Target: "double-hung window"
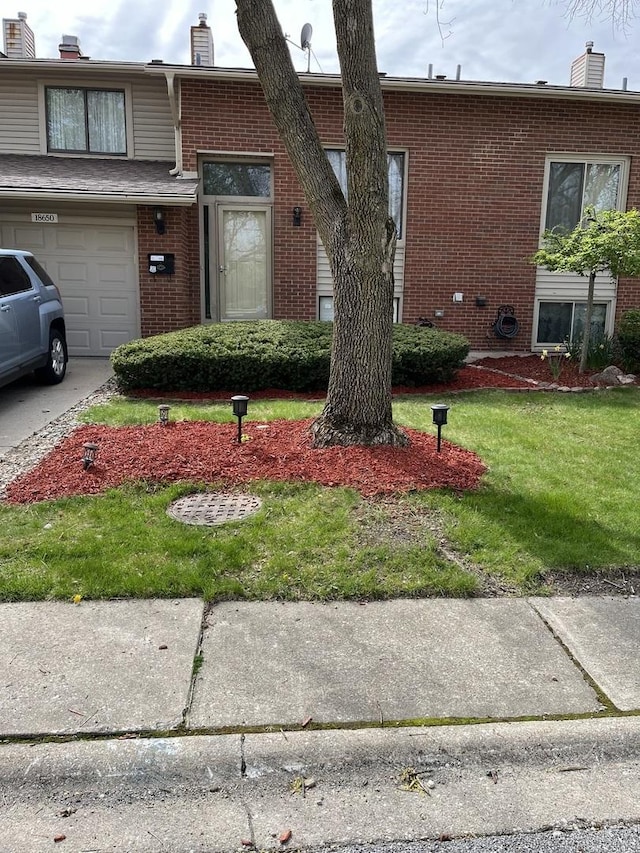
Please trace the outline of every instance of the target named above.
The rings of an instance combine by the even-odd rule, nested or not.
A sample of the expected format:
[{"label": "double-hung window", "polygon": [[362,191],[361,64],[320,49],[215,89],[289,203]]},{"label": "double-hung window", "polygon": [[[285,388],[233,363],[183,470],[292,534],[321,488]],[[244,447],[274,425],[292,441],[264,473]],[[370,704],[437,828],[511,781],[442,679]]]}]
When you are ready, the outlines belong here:
[{"label": "double-hung window", "polygon": [[[401,317],[404,270],[404,227],[405,179],[406,153],[397,151],[387,153],[389,192],[389,214],[393,219],[397,228],[398,238],[394,268],[395,288],[393,302],[393,322],[399,322]],[[322,248],[318,257],[318,317],[322,320],[333,320],[333,288],[325,253]],[[326,149],[327,156],[346,198],[347,195],[346,153],[341,149]]]},{"label": "double-hung window", "polygon": [[45,91],[47,143],[47,151],[55,153],[67,153],[109,155],[127,155],[126,138],[125,93],[121,90],[114,90],[83,88],[47,87]]},{"label": "double-hung window", "polygon": [[[404,172],[405,156],[403,152],[388,152],[387,157],[389,189],[389,213],[395,222],[398,234],[398,239],[402,239],[403,233]],[[342,190],[346,198],[347,190],[346,155],[344,150],[334,149],[327,149],[326,154],[340,184]]]}]

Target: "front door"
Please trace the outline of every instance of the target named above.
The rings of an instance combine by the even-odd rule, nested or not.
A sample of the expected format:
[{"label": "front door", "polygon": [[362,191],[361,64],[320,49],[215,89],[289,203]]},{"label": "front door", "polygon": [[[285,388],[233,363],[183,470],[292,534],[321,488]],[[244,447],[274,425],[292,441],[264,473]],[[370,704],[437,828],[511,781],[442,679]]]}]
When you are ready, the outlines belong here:
[{"label": "front door", "polygon": [[271,317],[271,209],[264,206],[246,206],[218,204],[216,208],[217,232],[217,287],[219,317],[221,321],[262,319]]}]

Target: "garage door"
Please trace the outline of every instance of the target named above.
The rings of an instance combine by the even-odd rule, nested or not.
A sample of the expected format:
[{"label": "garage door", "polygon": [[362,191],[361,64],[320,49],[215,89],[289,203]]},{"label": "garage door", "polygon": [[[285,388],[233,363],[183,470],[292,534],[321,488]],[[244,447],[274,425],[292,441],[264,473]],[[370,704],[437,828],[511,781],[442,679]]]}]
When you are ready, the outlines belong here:
[{"label": "garage door", "polygon": [[133,226],[113,225],[80,225],[54,223],[42,225],[28,222],[0,222],[0,245],[5,248],[17,248],[32,251],[59,286],[63,298],[70,354],[78,356],[107,356],[116,346],[139,336],[138,301],[134,232]]}]

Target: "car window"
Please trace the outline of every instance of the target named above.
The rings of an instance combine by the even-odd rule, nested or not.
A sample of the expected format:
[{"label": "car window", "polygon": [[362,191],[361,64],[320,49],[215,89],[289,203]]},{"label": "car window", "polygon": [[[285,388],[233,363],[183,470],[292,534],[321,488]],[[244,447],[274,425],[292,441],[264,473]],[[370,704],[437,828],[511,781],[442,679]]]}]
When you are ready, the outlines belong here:
[{"label": "car window", "polygon": [[53,281],[46,270],[42,266],[33,256],[25,256],[24,260],[34,271],[42,283],[46,286],[55,286]]},{"label": "car window", "polygon": [[33,289],[28,275],[16,259],[12,257],[0,257],[0,295],[8,296]]}]

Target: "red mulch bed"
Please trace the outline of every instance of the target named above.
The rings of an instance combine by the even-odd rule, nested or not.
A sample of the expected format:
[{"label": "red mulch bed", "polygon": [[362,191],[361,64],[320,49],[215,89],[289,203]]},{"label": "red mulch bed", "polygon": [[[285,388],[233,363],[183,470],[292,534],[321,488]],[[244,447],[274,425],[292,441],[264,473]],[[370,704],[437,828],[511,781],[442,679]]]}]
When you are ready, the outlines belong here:
[{"label": "red mulch bed", "polygon": [[[96,494],[127,481],[173,482],[177,481],[218,482],[231,486],[263,479],[295,481],[313,481],[328,486],[352,486],[366,496],[441,487],[463,490],[476,488],[486,467],[475,454],[443,440],[441,454],[436,453],[435,436],[407,429],[411,442],[408,448],[351,446],[312,450],[309,431],[311,420],[297,421],[278,420],[266,423],[246,422],[243,431],[251,440],[238,444],[236,423],[221,424],[189,422],[118,428],[90,425],[79,427],[34,469],[15,480],[7,488],[7,502],[28,503],[74,495]],[[84,441],[99,444],[96,462],[85,472],[81,463]]]},{"label": "red mulch bed", "polygon": [[[236,421],[224,425],[196,422],[118,428],[90,425],[79,427],[32,470],[10,483],[5,492],[9,503],[28,503],[75,495],[97,494],[128,481],[170,482],[195,481],[223,484],[230,487],[262,479],[297,481],[312,481],[328,486],[342,485],[354,487],[367,497],[377,495],[446,487],[462,491],[476,488],[486,467],[475,454],[443,440],[441,453],[437,453],[435,434],[406,429],[411,441],[409,448],[359,447],[311,449],[309,421],[277,421],[261,424],[248,420],[243,431],[250,439],[238,445]],[[452,383],[411,388],[395,388],[393,393],[443,393],[483,388],[532,388],[552,382],[549,366],[536,355],[524,357],[487,358],[461,369]],[[165,395],[165,399],[230,400],[231,392]],[[271,398],[307,399],[322,396],[273,391],[253,392],[250,399]],[[82,460],[84,442],[94,442],[99,445],[96,463],[84,472]],[[580,376],[567,364],[560,384],[589,385],[588,375]],[[157,392],[140,392],[142,397],[157,397]]]}]

